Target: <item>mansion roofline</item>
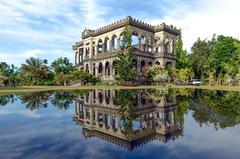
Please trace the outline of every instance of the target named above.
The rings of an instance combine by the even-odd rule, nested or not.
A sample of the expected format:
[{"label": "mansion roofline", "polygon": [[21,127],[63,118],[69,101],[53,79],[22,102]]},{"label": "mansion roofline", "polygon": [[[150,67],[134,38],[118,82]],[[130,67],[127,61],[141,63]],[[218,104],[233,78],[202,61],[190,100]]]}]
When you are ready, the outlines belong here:
[{"label": "mansion roofline", "polygon": [[[122,27],[125,26],[127,21],[128,21],[131,26],[134,26],[151,32],[154,33],[161,31],[165,31],[175,35],[178,36],[180,35],[180,30],[176,28],[176,27],[172,25],[168,25],[164,23],[164,22],[158,25],[151,25],[147,23],[140,20],[134,18],[130,16],[127,16],[126,18],[116,21],[112,23],[99,28],[94,30],[85,28],[81,35],[81,39],[85,39],[89,37],[93,37],[109,32]],[[83,43],[81,40],[80,42],[76,42],[74,46],[73,44],[73,49],[76,49],[77,46],[81,46]]]},{"label": "mansion roofline", "polygon": [[159,25],[154,26],[147,23],[131,17],[132,16],[128,16],[125,18],[107,25],[95,30],[87,29],[87,32],[82,32],[82,39],[84,39],[91,36],[95,36],[111,31],[124,26],[126,23],[128,21],[130,25],[135,26],[154,33],[160,31],[166,31],[176,35],[177,37],[180,33],[180,32],[177,28],[172,25],[167,25],[164,23],[163,23]]}]

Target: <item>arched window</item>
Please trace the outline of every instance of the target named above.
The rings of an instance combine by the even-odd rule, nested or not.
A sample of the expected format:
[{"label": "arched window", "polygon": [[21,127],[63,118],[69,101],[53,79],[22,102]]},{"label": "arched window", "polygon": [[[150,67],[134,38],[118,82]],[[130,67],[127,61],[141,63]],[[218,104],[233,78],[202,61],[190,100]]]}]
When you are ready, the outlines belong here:
[{"label": "arched window", "polygon": [[141,61],[141,70],[140,68],[141,73],[143,73],[143,69],[145,66],[145,61]]},{"label": "arched window", "polygon": [[102,63],[99,63],[98,70],[98,74],[101,76],[102,75],[103,67]]},{"label": "arched window", "polygon": [[106,52],[110,51],[110,49],[109,38],[107,36],[104,41],[104,52]]},{"label": "arched window", "polygon": [[115,35],[113,35],[112,40],[112,49],[115,50],[117,49],[117,36]]},{"label": "arched window", "polygon": [[94,62],[93,64],[93,74],[95,77],[96,73],[96,67]]},{"label": "arched window", "polygon": [[132,39],[132,46],[134,47],[138,47],[139,42],[138,39],[138,33],[136,32],[132,32],[131,41]]},{"label": "arched window", "polygon": [[170,42],[168,38],[166,38],[165,41],[165,51],[166,53],[170,53]]},{"label": "arched window", "polygon": [[108,62],[106,62],[105,67],[105,76],[110,76],[110,63]]},{"label": "arched window", "polygon": [[142,35],[141,38],[141,42],[142,48],[140,48],[144,51],[145,51],[146,45],[146,39],[144,35]]},{"label": "arched window", "polygon": [[88,74],[89,72],[89,67],[87,63],[86,66],[85,70]]},{"label": "arched window", "polygon": [[152,62],[150,62],[152,61],[148,62],[148,66],[152,66]]},{"label": "arched window", "polygon": [[170,42],[169,46],[170,44],[169,48],[170,47],[169,51],[171,51],[168,53],[174,53],[174,40],[172,39],[171,38]]}]

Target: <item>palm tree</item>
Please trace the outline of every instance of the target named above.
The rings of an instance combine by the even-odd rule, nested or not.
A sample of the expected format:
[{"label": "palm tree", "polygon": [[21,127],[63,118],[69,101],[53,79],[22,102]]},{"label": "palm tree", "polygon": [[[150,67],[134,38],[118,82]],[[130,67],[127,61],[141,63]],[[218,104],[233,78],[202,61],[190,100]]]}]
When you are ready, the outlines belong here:
[{"label": "palm tree", "polygon": [[69,59],[66,57],[63,58],[61,57],[59,58],[53,62],[52,61],[51,67],[53,70],[55,74],[55,81],[59,83],[61,83],[65,85],[67,84],[67,77],[66,75],[71,72],[72,72],[74,68],[72,63],[70,63]]},{"label": "palm tree", "polygon": [[22,68],[23,72],[30,76],[31,78],[32,81],[33,79],[33,84],[39,84],[39,81],[38,80],[42,78],[48,74],[49,72],[49,67],[47,65],[47,60],[45,59],[43,60],[38,58],[30,57],[30,58],[26,60],[26,64],[22,64]]}]

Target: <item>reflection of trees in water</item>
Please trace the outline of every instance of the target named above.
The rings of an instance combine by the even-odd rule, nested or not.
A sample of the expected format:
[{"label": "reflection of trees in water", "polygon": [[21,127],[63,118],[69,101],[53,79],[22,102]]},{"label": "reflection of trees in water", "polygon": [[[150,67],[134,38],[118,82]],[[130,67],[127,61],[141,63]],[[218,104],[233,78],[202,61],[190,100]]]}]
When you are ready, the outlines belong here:
[{"label": "reflection of trees in water", "polygon": [[14,103],[14,102],[17,98],[16,99],[15,95],[2,95],[4,96],[0,96],[0,106],[4,106],[8,104],[9,103]]},{"label": "reflection of trees in water", "polygon": [[177,101],[178,109],[176,117],[178,121],[181,128],[183,128],[184,122],[184,118],[185,114],[187,114],[191,104],[192,103],[193,95],[194,90],[192,89],[176,89],[172,91],[171,90],[172,94],[177,97]]},{"label": "reflection of trees in water", "polygon": [[134,118],[134,113],[133,115],[134,108],[137,104],[137,91],[135,90],[121,90],[117,91],[117,92],[113,102],[117,105],[119,114],[121,115],[122,126],[127,137],[131,137],[132,130],[133,124],[132,122]]},{"label": "reflection of trees in water", "polygon": [[49,91],[47,92],[39,92],[27,93],[20,96],[21,102],[23,104],[25,104],[27,109],[31,110],[35,110],[41,108],[46,108],[48,106],[48,102],[50,98],[50,95],[53,93]]},{"label": "reflection of trees in water", "polygon": [[216,129],[221,128],[232,127],[240,123],[240,92],[233,92],[219,91],[215,91],[197,90],[199,91],[195,92],[197,94],[194,99],[193,103],[191,106],[191,110],[193,110],[193,115],[196,121],[198,121],[201,126],[204,123],[208,124],[209,123],[214,125]]},{"label": "reflection of trees in water", "polygon": [[60,109],[68,109],[78,95],[82,95],[85,93],[89,92],[91,90],[71,90],[67,91],[51,91],[41,92],[37,92],[22,94],[20,97],[21,102],[26,105],[26,108],[30,110],[35,110],[41,108],[47,108],[49,102],[57,108]]},{"label": "reflection of trees in water", "polygon": [[68,109],[70,105],[71,103],[72,105],[74,98],[75,100],[75,96],[72,92],[58,91],[59,92],[55,92],[53,96],[53,99],[51,101],[52,104],[59,109]]},{"label": "reflection of trees in water", "polygon": [[[200,126],[204,124],[212,124],[214,125],[216,129],[221,128],[233,127],[234,126],[240,123],[240,92],[228,91],[215,91],[203,90],[183,89],[176,89],[175,92],[177,96],[177,100],[179,107],[179,113],[184,114],[188,112],[188,110],[191,110],[193,114],[194,119],[200,124]],[[181,122],[184,123],[184,121]]]},{"label": "reflection of trees in water", "polygon": [[64,91],[60,91],[56,92],[55,93],[52,100],[52,104],[58,108],[61,109],[68,109],[73,102],[78,97],[76,96],[81,96],[85,94],[87,94],[88,101],[89,99],[89,92],[93,91],[92,90],[80,89],[77,90]]}]

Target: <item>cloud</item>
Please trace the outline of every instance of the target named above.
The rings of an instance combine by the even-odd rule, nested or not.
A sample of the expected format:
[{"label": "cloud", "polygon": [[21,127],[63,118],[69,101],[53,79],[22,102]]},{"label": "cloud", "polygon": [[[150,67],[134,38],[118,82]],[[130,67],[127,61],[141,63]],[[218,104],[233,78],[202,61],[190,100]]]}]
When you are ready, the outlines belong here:
[{"label": "cloud", "polygon": [[148,21],[155,24],[159,23],[163,21],[167,23],[172,24],[182,29],[183,36],[184,46],[189,51],[194,42],[199,37],[203,39],[207,38],[211,38],[214,33],[219,34],[227,35],[228,36],[232,36],[236,38],[240,38],[239,30],[240,26],[240,21],[235,18],[239,15],[240,5],[240,1],[236,0],[210,0],[212,1],[204,0],[197,0],[194,4],[182,3],[178,0],[174,0],[172,3],[172,8],[165,9],[166,12],[164,17],[160,19],[153,19],[155,20],[149,19]]},{"label": "cloud", "polygon": [[129,15],[146,21],[152,24],[158,24],[164,22],[174,25],[182,29],[183,35],[184,46],[188,51],[199,36],[203,39],[210,38],[214,33],[227,35],[240,38],[239,30],[240,26],[240,21],[236,19],[240,9],[240,1],[236,0],[197,0],[193,1],[181,0],[162,0],[142,1],[130,1],[122,0],[117,6],[115,0],[104,1],[96,0],[50,0],[43,0],[39,1],[31,0],[12,0],[10,1],[0,1],[0,60],[19,65],[28,57],[32,56],[50,59],[50,61],[58,56],[67,56],[73,62],[73,54],[71,46],[77,41],[81,39],[81,32],[85,27],[95,29],[101,26],[105,25]]},{"label": "cloud", "polygon": [[33,49],[29,50],[25,50],[21,52],[13,53],[8,52],[6,53],[0,53],[0,61],[6,61],[11,64],[13,64],[16,66],[20,67],[22,63],[25,63],[25,60],[31,57],[46,59],[48,60],[48,63],[52,63],[51,62],[59,57],[67,57],[72,60],[74,57],[73,53],[71,51],[67,51],[59,49],[47,50],[36,49]]}]

